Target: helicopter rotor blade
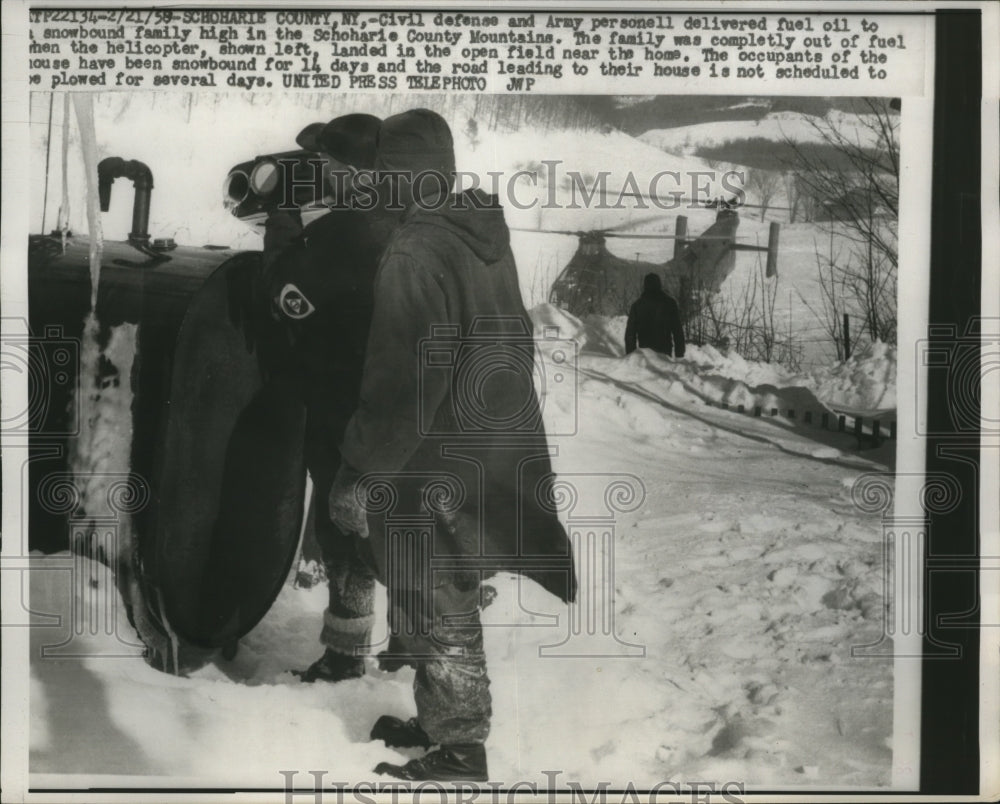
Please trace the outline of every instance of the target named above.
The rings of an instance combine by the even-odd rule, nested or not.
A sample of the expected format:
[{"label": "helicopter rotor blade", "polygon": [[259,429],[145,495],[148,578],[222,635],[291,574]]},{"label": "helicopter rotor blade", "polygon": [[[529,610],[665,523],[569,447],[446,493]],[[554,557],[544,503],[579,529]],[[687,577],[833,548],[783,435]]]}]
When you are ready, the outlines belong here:
[{"label": "helicopter rotor blade", "polygon": [[663,222],[663,214],[658,214],[649,216],[636,220],[632,220],[624,222],[615,226],[596,230],[603,234],[615,233],[629,228],[635,226],[639,226],[644,224],[658,221]]},{"label": "helicopter rotor blade", "polygon": [[589,233],[587,231],[533,228],[509,226],[508,229],[512,231],[543,234],[555,234],[580,237],[579,236]]},{"label": "helicopter rotor blade", "polygon": [[[640,198],[647,201],[661,202],[670,206],[663,206],[664,210],[678,209],[680,204],[688,204],[707,209],[717,209],[720,204],[720,199],[696,199],[685,196],[670,195],[664,196],[632,192],[623,192],[618,195],[624,197]],[[735,198],[731,200],[721,200],[726,207],[732,209],[748,208],[761,209],[790,210],[790,207],[771,204],[766,206],[744,202],[738,202]]]},{"label": "helicopter rotor blade", "polygon": [[682,236],[667,234],[641,233],[609,232],[600,234],[608,237],[631,239],[683,240],[692,242],[713,240],[733,242],[735,238],[728,236],[722,236],[706,235],[696,236],[686,235]]},{"label": "helicopter rotor blade", "polygon": [[598,235],[604,237],[628,239],[673,240],[679,239],[692,242],[697,241],[726,241],[735,243],[736,238],[729,236],[703,235],[695,236],[687,235],[679,236],[674,234],[658,233],[637,233],[619,232],[604,230],[563,230],[515,227],[508,227],[510,231],[540,234],[555,234],[568,236],[581,237],[588,235]]}]

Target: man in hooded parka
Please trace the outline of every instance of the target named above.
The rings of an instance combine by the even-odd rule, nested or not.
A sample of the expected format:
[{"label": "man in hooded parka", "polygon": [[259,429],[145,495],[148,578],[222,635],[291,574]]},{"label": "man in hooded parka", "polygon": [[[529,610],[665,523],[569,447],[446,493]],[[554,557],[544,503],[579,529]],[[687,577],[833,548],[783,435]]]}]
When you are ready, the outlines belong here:
[{"label": "man in hooded parka", "polygon": [[628,316],[625,337],[626,355],[636,350],[637,345],[641,348],[649,348],[669,356],[683,357],[685,350],[684,333],[677,302],[663,290],[660,276],[655,273],[648,273],[644,278],[642,295],[631,307]]},{"label": "man in hooded parka", "polygon": [[417,716],[409,721],[383,716],[371,734],[390,745],[439,747],[401,766],[383,763],[375,770],[408,780],[486,780],[487,766],[484,744],[490,727],[491,705],[479,614],[480,582],[499,570],[523,573],[566,602],[575,598],[576,582],[570,544],[552,505],[550,451],[532,378],[535,355],[531,324],[523,304],[507,226],[497,198],[475,190],[452,194],[455,165],[451,132],[446,122],[432,110],[416,109],[386,119],[379,130],[377,169],[390,177],[405,213],[379,267],[375,285],[375,307],[366,355],[359,407],[347,427],[341,450],[343,462],[330,497],[331,515],[342,529],[368,533],[380,574],[387,584],[393,621],[416,672],[414,687]]},{"label": "man in hooded parka", "polygon": [[303,228],[298,208],[274,206],[266,220],[263,256],[265,303],[281,326],[284,341],[278,353],[275,381],[291,383],[306,409],[304,457],[314,487],[313,526],[328,579],[329,600],[320,637],[325,653],[304,671],[294,671],[305,681],[340,681],[361,676],[365,672],[364,653],[370,644],[374,621],[374,574],[353,536],[338,529],[329,517],[328,494],[340,462],[339,445],[347,423],[358,403],[364,355],[373,308],[373,289],[376,270],[398,216],[382,208],[360,210],[352,208],[352,174],[374,168],[376,136],[381,120],[369,114],[350,114],[304,128],[297,138],[298,145],[328,160],[322,169],[342,172],[330,185],[342,188],[344,197],[327,199],[331,209]]}]

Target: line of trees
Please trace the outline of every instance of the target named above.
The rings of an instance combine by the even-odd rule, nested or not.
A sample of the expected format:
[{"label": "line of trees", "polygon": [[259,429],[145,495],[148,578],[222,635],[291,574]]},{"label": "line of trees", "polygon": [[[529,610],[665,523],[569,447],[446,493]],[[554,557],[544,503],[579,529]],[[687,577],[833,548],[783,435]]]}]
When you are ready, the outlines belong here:
[{"label": "line of trees", "polygon": [[841,321],[845,312],[861,319],[866,338],[896,343],[897,313],[899,174],[900,169],[898,104],[888,98],[864,98],[855,130],[838,127],[826,117],[809,121],[818,137],[837,155],[836,161],[825,157],[824,151],[805,147],[788,139],[785,144],[791,154],[787,170],[794,172],[796,187],[826,211],[824,225],[830,238],[828,248],[817,247],[817,273],[821,291],[821,309],[813,311],[833,338],[839,358],[845,354]]}]

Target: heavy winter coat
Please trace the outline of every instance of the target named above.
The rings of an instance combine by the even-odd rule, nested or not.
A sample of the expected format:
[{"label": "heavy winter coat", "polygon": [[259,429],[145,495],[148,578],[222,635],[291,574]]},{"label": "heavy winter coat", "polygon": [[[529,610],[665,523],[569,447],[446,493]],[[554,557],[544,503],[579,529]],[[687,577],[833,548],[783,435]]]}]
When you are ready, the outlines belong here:
[{"label": "heavy winter coat", "polygon": [[650,348],[663,354],[683,357],[685,350],[684,334],[677,302],[661,289],[647,287],[641,296],[631,307],[628,318],[625,337],[626,354],[633,352],[637,347]]},{"label": "heavy winter coat", "polygon": [[[391,503],[382,495],[368,505],[368,522],[376,561],[387,562],[387,531],[408,520],[433,522],[433,574],[447,570],[471,583],[500,570],[527,574],[565,601],[574,598],[576,582],[569,542],[549,500],[552,476],[549,448],[532,379],[536,358],[530,321],[522,302],[506,224],[496,197],[468,193],[450,197],[444,208],[431,211],[415,208],[406,215],[381,261],[375,284],[375,309],[367,349],[359,409],[348,425],[340,453],[357,476],[373,473],[389,479]],[[411,578],[409,584],[424,588],[430,579]]]},{"label": "heavy winter coat", "polygon": [[293,382],[308,411],[305,442],[306,463],[317,484],[328,486],[340,462],[339,447],[345,427],[358,403],[367,337],[372,316],[374,278],[395,221],[385,213],[334,209],[311,223],[273,256],[265,249],[265,262],[268,266],[266,297],[272,305],[286,285],[294,285],[313,309],[301,319],[291,318],[275,304],[283,342],[278,360],[284,381]]}]

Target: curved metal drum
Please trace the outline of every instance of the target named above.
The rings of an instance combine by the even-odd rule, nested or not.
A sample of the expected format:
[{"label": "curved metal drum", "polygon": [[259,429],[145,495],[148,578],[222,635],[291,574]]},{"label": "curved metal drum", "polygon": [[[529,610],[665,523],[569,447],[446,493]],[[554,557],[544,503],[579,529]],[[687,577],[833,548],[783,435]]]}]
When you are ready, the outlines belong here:
[{"label": "curved metal drum", "polygon": [[[118,585],[142,638],[151,648],[153,663],[172,670],[162,654],[169,649],[224,646],[250,630],[264,616],[283,585],[295,553],[302,520],[305,479],[303,456],[304,409],[291,386],[265,367],[281,366],[272,348],[279,337],[264,317],[253,320],[249,294],[260,254],[180,247],[159,254],[123,243],[105,243],[97,307],[102,348],[116,326],[135,323],[135,355],[129,376],[114,381],[130,383],[132,420],[128,471],[149,485],[150,503],[135,513],[115,561]],[[29,295],[32,354],[44,365],[52,338],[79,345],[89,307],[90,287],[87,239],[71,237],[64,251],[57,237],[30,238]],[[52,386],[30,429],[31,548],[49,552],[68,549],[72,523],[104,515],[96,510],[54,511],[40,493],[51,476],[68,472],[80,410],[74,395],[78,364],[71,363],[66,382]]]},{"label": "curved metal drum", "polygon": [[165,616],[178,634],[197,645],[209,647],[225,644],[250,630],[268,610],[286,577],[297,546],[305,489],[305,470],[302,448],[306,410],[279,373],[266,383],[246,346],[243,331],[233,326],[226,313],[233,273],[246,267],[240,264],[257,255],[244,255],[220,266],[194,298],[177,337],[169,414],[166,418],[162,455],[154,555],[155,581],[163,596]]}]

